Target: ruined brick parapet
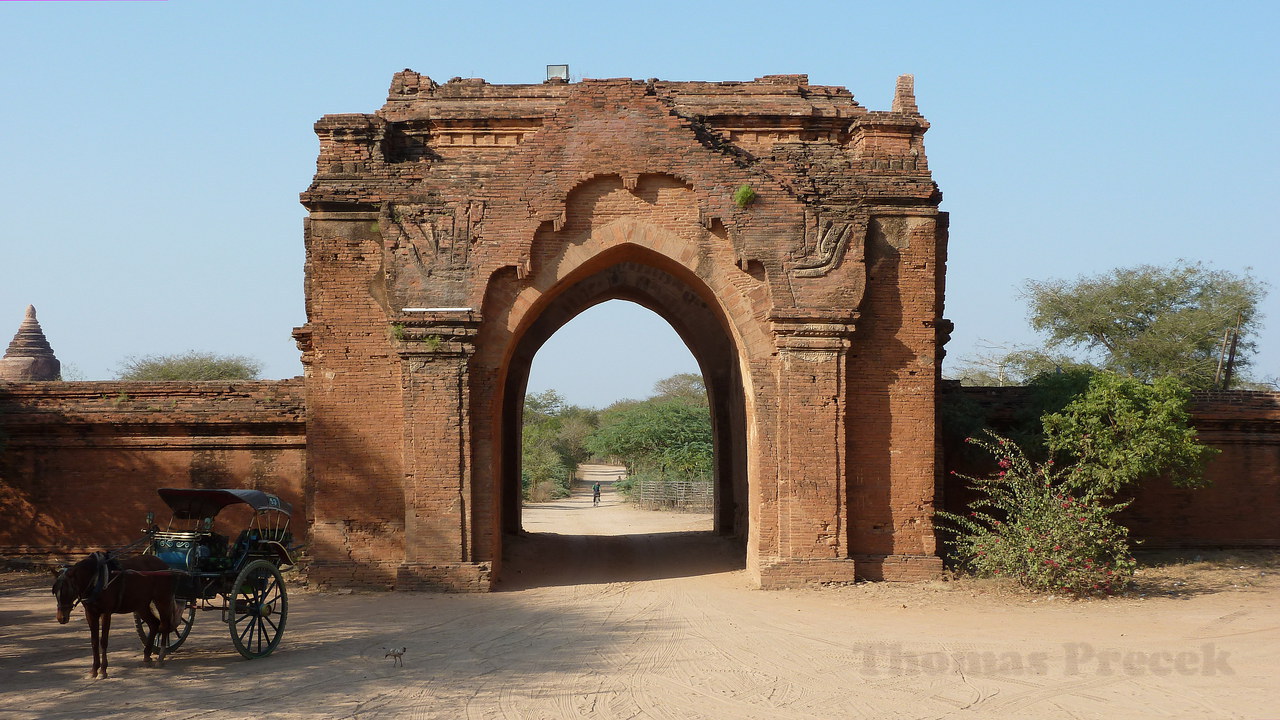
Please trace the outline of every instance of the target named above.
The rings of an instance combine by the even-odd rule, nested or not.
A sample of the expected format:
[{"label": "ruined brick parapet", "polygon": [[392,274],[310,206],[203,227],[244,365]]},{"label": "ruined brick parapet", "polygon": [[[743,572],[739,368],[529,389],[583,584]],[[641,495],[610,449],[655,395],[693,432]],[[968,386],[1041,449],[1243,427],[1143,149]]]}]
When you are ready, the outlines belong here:
[{"label": "ruined brick parapet", "polygon": [[[477,190],[515,150],[534,137],[578,96],[591,93],[603,98],[637,94],[652,97],[696,134],[702,143],[735,162],[772,175],[795,197],[818,201],[831,196],[930,199],[937,191],[929,176],[922,138],[929,126],[917,109],[911,82],[900,80],[892,111],[870,111],[858,104],[845,87],[809,85],[806,75],[767,76],[750,82],[679,82],[621,79],[527,85],[492,85],[480,79],[456,78],[442,85],[409,70],[396,74],[386,105],[378,113],[327,115],[315,124],[321,143],[315,183],[303,195],[304,203],[317,208],[328,202],[381,202],[388,193],[406,202],[436,194],[427,187],[413,188],[397,181],[429,177],[432,166],[451,165],[449,180],[455,190]],[[860,182],[849,171],[866,173]],[[892,181],[875,178],[891,173]],[[592,150],[607,153],[607,145]]]},{"label": "ruined brick parapet", "polygon": [[86,381],[50,383],[0,382],[0,417],[9,433],[20,432],[23,427],[43,426],[65,428],[81,425],[143,426],[197,424],[202,426],[233,425],[244,428],[268,425],[283,425],[293,429],[305,423],[305,400],[301,378],[279,381],[211,381],[189,382]]}]

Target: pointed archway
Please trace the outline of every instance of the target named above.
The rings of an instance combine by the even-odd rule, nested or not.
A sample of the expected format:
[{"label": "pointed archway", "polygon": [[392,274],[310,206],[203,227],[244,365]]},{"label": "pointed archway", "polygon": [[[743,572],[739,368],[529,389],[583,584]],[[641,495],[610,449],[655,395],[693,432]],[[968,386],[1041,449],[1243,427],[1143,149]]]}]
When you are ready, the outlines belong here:
[{"label": "pointed archway", "polygon": [[[697,362],[708,390],[714,441],[714,531],[747,542],[750,525],[750,492],[747,467],[746,362],[731,321],[717,295],[686,258],[668,256],[664,251],[689,245],[675,232],[652,221],[655,216],[674,215],[671,207],[693,193],[681,182],[665,176],[646,177],[628,190],[620,177],[606,176],[591,180],[570,194],[567,221],[560,231],[548,227],[533,243],[544,258],[524,278],[508,268],[493,275],[486,293],[481,314],[495,321],[479,332],[472,371],[495,379],[492,397],[481,391],[477,411],[493,408],[492,436],[477,438],[478,455],[484,458],[487,445],[495,484],[492,500],[497,520],[492,540],[500,546],[504,535],[520,531],[520,451],[521,411],[531,365],[536,352],[558,330],[583,311],[610,300],[633,301],[662,317],[685,343]],[[616,205],[634,205],[633,210],[600,223],[593,214]],[[518,288],[537,288],[536,300],[526,305]],[[686,223],[685,233],[707,236],[705,228]],[[501,549],[494,553],[496,576],[501,574]]]},{"label": "pointed archway", "polygon": [[662,268],[671,264],[644,248],[622,247],[609,254],[614,258],[626,258],[577,280],[570,279],[520,337],[506,367],[502,399],[500,485],[501,528],[505,534],[520,531],[520,489],[519,462],[521,407],[534,355],[553,334],[579,314],[603,302],[624,299],[651,310],[669,323],[695,358],[707,388],[715,450],[713,526],[716,532],[745,540],[748,523],[747,500],[745,401],[738,352],[721,316],[703,298],[707,292],[693,289],[699,283]]}]

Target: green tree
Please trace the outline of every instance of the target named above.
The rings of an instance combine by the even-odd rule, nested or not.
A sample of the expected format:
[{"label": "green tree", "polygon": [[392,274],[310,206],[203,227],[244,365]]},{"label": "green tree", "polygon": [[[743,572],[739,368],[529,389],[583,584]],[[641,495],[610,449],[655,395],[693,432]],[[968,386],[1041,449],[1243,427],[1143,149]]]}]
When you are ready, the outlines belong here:
[{"label": "green tree", "polygon": [[595,456],[621,458],[633,472],[638,468],[668,469],[685,473],[706,473],[711,468],[712,438],[710,415],[706,406],[691,403],[686,400],[654,398],[643,402],[623,402],[601,412],[599,428],[586,439],[586,446]]},{"label": "green tree", "polygon": [[558,417],[562,413],[566,406],[563,396],[553,389],[549,389],[541,393],[526,394],[524,408],[524,418],[526,423],[533,422],[540,422],[548,418]]},{"label": "green tree", "polygon": [[695,404],[708,405],[707,391],[704,379],[700,373],[679,373],[657,381],[654,387],[654,397],[660,399],[684,400]]},{"label": "green tree", "polygon": [[181,354],[128,357],[117,372],[118,379],[130,381],[200,381],[223,380],[253,380],[259,377],[262,367],[262,362],[251,357],[232,355],[222,355],[212,352],[192,350]]},{"label": "green tree", "polygon": [[1000,349],[974,357],[968,358],[948,374],[952,379],[959,380],[962,385],[991,387],[1028,385],[1036,378],[1058,373],[1095,369],[1091,365],[1060,352],[1054,352],[1032,347],[1016,347],[1011,349]]},{"label": "green tree", "polygon": [[598,423],[598,412],[590,409],[581,408],[576,406],[570,406],[560,415],[560,426],[557,436],[557,442],[567,460],[575,467],[589,459],[591,455],[590,451],[586,448],[586,440],[596,428]]},{"label": "green tree", "polygon": [[570,491],[569,478],[590,453],[585,446],[585,440],[595,428],[597,412],[568,404],[556,390],[548,390],[541,393],[528,394],[525,400],[522,431],[522,479],[526,499],[540,501],[567,496]]},{"label": "green tree", "polygon": [[1104,372],[1092,375],[1087,388],[1060,411],[1044,415],[1045,443],[1056,458],[1065,459],[1073,476],[1089,491],[1109,496],[1125,488],[1158,476],[1166,476],[1178,487],[1197,487],[1205,484],[1203,474],[1206,463],[1219,452],[1198,442],[1195,429],[1190,426],[1187,408],[1190,392],[1186,385],[1173,377],[1162,377],[1149,384],[1131,378]]},{"label": "green tree", "polygon": [[558,424],[553,418],[539,422],[525,423],[522,433],[522,485],[525,498],[534,501],[544,501],[569,495],[569,476],[573,469],[558,450],[556,443]]},{"label": "green tree", "polygon": [[1070,280],[1028,281],[1023,289],[1031,304],[1031,327],[1047,334],[1047,351],[1070,348],[1090,354],[1101,368],[1148,381],[1165,376],[1176,377],[1195,390],[1212,387],[1226,332],[1239,326],[1236,369],[1247,368],[1257,347],[1253,339],[1261,327],[1257,306],[1266,293],[1267,285],[1251,276],[1180,261],[1170,266],[1143,265]]}]

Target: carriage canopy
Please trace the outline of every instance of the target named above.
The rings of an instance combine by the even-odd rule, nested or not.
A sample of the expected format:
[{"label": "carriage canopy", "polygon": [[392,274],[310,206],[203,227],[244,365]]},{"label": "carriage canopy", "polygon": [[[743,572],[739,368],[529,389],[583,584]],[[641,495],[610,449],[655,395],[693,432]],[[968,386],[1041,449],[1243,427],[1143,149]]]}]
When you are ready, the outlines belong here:
[{"label": "carriage canopy", "polygon": [[275,511],[291,517],[292,509],[291,504],[271,494],[257,490],[245,489],[204,489],[182,488],[161,488],[157,492],[172,511],[175,518],[189,520],[215,516],[225,507],[236,504],[247,504],[256,512]]}]

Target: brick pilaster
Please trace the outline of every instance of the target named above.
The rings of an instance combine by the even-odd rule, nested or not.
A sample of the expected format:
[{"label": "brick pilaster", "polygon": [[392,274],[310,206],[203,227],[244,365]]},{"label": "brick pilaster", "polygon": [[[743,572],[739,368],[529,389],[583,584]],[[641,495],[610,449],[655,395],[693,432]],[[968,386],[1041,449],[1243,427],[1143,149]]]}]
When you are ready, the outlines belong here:
[{"label": "brick pilaster", "polygon": [[853,581],[854,561],[848,557],[847,534],[848,512],[845,488],[846,394],[846,358],[857,313],[796,309],[777,311],[770,318],[778,353],[778,468],[776,499],[777,547],[766,550],[760,566],[762,588],[788,587],[814,582]]},{"label": "brick pilaster", "polygon": [[479,320],[476,314],[466,309],[405,311],[390,330],[402,363],[405,416],[404,430],[405,560],[398,572],[397,587],[408,589],[489,590],[490,564],[475,562],[470,522],[472,511],[469,360],[474,352],[474,338]]}]

